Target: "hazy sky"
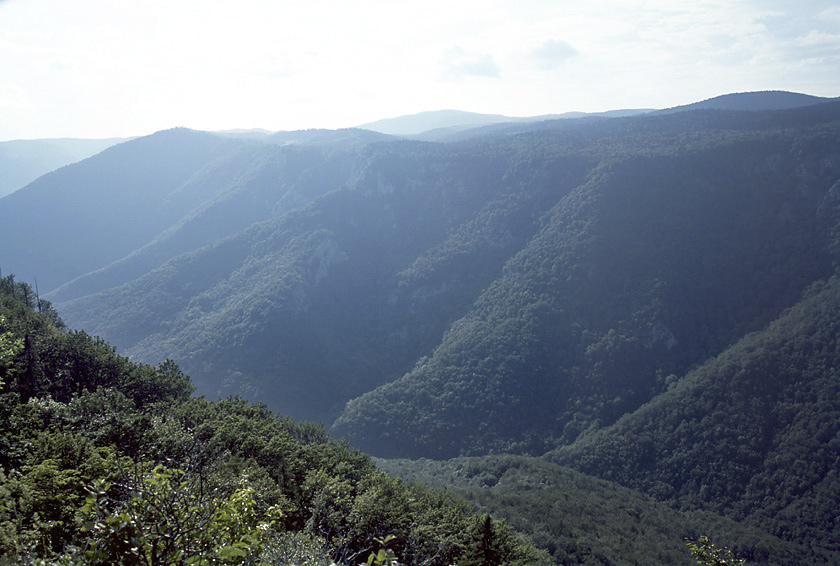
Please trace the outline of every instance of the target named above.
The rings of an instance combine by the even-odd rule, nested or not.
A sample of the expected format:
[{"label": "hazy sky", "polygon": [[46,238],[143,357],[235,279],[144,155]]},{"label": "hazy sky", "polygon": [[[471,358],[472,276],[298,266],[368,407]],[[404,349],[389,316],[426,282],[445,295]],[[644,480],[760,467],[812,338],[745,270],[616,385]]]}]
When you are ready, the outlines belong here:
[{"label": "hazy sky", "polygon": [[759,90],[788,90],[830,97],[840,96],[840,5],[834,0],[669,0],[653,1],[479,0],[302,0],[145,0],[131,3],[111,0],[0,0],[0,140],[51,137],[103,137],[141,135],[178,125],[205,130],[260,127],[267,129],[337,128],[425,110],[454,109],[519,116],[626,108],[671,107],[726,93]]}]

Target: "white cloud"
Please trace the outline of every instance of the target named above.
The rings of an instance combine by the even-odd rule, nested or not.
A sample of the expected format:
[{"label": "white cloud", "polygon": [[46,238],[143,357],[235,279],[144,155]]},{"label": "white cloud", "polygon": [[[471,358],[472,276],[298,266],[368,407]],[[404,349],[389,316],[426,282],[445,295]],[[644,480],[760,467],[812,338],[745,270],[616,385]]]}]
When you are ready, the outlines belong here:
[{"label": "white cloud", "polygon": [[500,77],[500,71],[493,58],[490,54],[484,53],[470,53],[459,47],[453,47],[447,51],[442,60],[444,67],[443,76],[450,79],[459,79],[472,76],[498,78]]},{"label": "white cloud", "polygon": [[840,23],[840,6],[833,6],[823,11],[818,14],[818,18],[827,22],[836,23]]},{"label": "white cloud", "polygon": [[11,110],[35,110],[36,106],[26,91],[18,85],[13,83],[0,84],[0,109]]},{"label": "white cloud", "polygon": [[829,96],[840,94],[837,57],[840,11],[835,0],[804,0],[793,6],[788,0],[636,0],[604,0],[572,3],[553,0],[428,0],[335,2],[330,0],[204,0],[150,0],[128,4],[106,0],[0,0],[0,84],[15,84],[19,90],[5,97],[27,107],[5,112],[0,123],[0,140],[16,137],[136,135],[178,125],[206,129],[257,127],[272,129],[351,126],[389,116],[443,108],[522,115],[601,110],[619,107],[662,107],[691,102],[727,92],[778,88]]},{"label": "white cloud", "polygon": [[539,68],[547,70],[556,69],[569,59],[577,54],[577,51],[568,43],[562,40],[550,39],[547,40],[531,51],[531,55]]}]

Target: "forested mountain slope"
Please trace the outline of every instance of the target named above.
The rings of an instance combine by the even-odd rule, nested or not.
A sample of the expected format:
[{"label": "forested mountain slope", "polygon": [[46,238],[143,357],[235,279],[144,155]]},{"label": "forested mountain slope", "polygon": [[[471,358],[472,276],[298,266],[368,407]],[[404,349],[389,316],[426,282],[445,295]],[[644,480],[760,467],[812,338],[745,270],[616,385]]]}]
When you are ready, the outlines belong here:
[{"label": "forested mountain slope", "polygon": [[487,455],[476,457],[462,457],[444,461],[425,460],[376,460],[379,467],[391,475],[446,489],[469,500],[475,508],[505,520],[507,524],[529,535],[540,548],[546,549],[558,564],[592,564],[624,566],[690,565],[696,563],[685,551],[685,538],[696,539],[704,534],[720,544],[733,549],[737,557],[766,566],[787,566],[837,563],[840,553],[826,549],[814,539],[804,543],[790,542],[769,534],[757,526],[727,518],[710,511],[682,510],[666,502],[659,502],[650,496],[605,480],[596,478],[536,457],[505,455]]},{"label": "forested mountain slope", "polygon": [[669,379],[714,356],[748,332],[759,330],[799,299],[801,291],[813,281],[830,275],[840,163],[840,130],[833,126],[796,130],[706,131],[675,139],[666,134],[598,140],[602,157],[583,182],[556,202],[542,218],[536,235],[506,263],[503,272],[478,298],[468,313],[449,328],[440,345],[405,376],[349,403],[334,429],[378,454],[442,457],[493,450],[523,450],[539,453],[554,444],[569,444],[585,429],[611,423],[665,389]]},{"label": "forested mountain slope", "polygon": [[[177,259],[120,289],[61,306],[72,323],[109,337],[115,344],[140,357],[173,356],[192,369],[193,362],[205,368],[195,374],[200,387],[209,380],[213,388],[259,396],[292,415],[332,420],[346,401],[402,373],[435,345],[449,323],[466,310],[476,295],[497,275],[505,258],[531,237],[534,227],[532,217],[556,187],[543,182],[545,195],[511,195],[510,183],[504,180],[505,160],[470,147],[454,157],[438,147],[408,143],[368,150],[368,166],[354,183],[324,195],[312,204],[256,225],[232,237]],[[567,190],[581,179],[581,166],[575,166],[550,181]],[[450,287],[445,282],[452,277],[458,282]]]},{"label": "forested mountain slope", "polygon": [[288,414],[336,423],[335,431],[380,454],[444,456],[498,449],[536,452],[573,441],[583,429],[611,423],[664,390],[669,374],[678,376],[775,318],[809,284],[832,273],[828,245],[834,220],[830,189],[839,178],[837,102],[781,112],[696,111],[668,115],[542,123],[526,133],[488,136],[451,144],[392,141],[342,148],[258,145],[186,131],[162,132],[144,142],[154,147],[171,138],[169,155],[202,155],[201,167],[180,185],[193,199],[134,243],[135,247],[111,263],[96,252],[99,268],[53,293],[70,323],[106,337],[126,353],[152,362],[174,356],[192,374],[201,391],[215,395],[235,392],[262,399]]},{"label": "forested mountain slope", "polygon": [[828,557],[840,537],[834,526],[837,412],[836,274],[840,233],[840,101],[812,104],[772,112],[706,109],[618,118],[590,118],[477,128],[450,143],[408,141],[352,130],[336,132],[310,131],[267,143],[175,129],[127,143],[48,176],[0,201],[0,268],[28,265],[70,325],[107,338],[124,356],[155,365],[173,357],[209,398],[238,393],[293,416],[323,421],[336,434],[379,456],[445,458],[503,452],[542,455],[562,464],[645,492],[682,509],[720,513]]},{"label": "forested mountain slope", "polygon": [[[320,426],[276,415],[263,406],[235,398],[214,402],[191,396],[192,384],[171,360],[155,367],[130,362],[101,340],[65,328],[51,305],[37,297],[32,287],[9,276],[0,278],[0,521],[0,564],[112,565],[117,564],[359,564],[386,544],[408,565],[489,564],[548,564],[549,558],[489,516],[477,516],[452,495],[391,479],[378,471],[369,457],[330,439]],[[388,543],[379,543],[384,532],[394,536]]]},{"label": "forested mountain slope", "polygon": [[[671,529],[694,536],[698,528],[735,549],[738,556],[760,564],[801,564],[836,563],[840,554],[836,512],[840,490],[836,476],[840,460],[840,380],[837,375],[839,349],[836,322],[840,313],[840,285],[835,277],[808,288],[805,298],[759,332],[750,333],[718,356],[681,377],[669,376],[668,390],[611,426],[587,430],[573,443],[536,458],[495,455],[436,462],[427,460],[380,462],[389,473],[439,486],[446,485],[527,533],[561,561],[573,562],[595,548],[603,563],[678,563],[677,547],[647,543],[649,537],[672,540]],[[657,506],[637,492],[667,504],[667,510]],[[631,550],[656,547],[656,556]],[[567,467],[589,475],[576,477]],[[611,483],[594,483],[593,476]],[[616,483],[633,490],[622,491]]]},{"label": "forested mountain slope", "polygon": [[47,295],[55,301],[67,301],[121,285],[143,275],[174,257],[214,243],[264,220],[282,215],[288,211],[304,205],[319,195],[332,189],[353,174],[358,165],[354,151],[331,152],[311,147],[292,147],[281,150],[273,145],[245,145],[240,147],[234,146],[233,151],[206,167],[177,190],[193,192],[194,199],[180,216],[173,216],[170,224],[158,232],[148,230],[149,241],[113,262],[70,281]]},{"label": "forested mountain slope", "polygon": [[133,140],[42,178],[0,201],[0,236],[3,267],[38,279],[40,290],[56,301],[64,301],[123,284],[145,273],[173,257],[205,245],[302,204],[335,186],[337,176],[343,182],[353,161],[315,147],[312,132],[299,134],[304,145],[282,149],[273,143],[249,141],[178,128]]},{"label": "forested mountain slope", "polygon": [[838,374],[840,351],[837,323],[840,318],[840,282],[835,278],[812,287],[805,298],[762,331],[747,335],[726,351],[668,386],[668,390],[610,427],[585,433],[576,443],[549,453],[548,458],[585,472],[645,491],[660,499],[678,502],[682,508],[706,508],[752,524],[782,537],[797,540],[819,540],[824,547],[839,551],[840,527],[836,520],[840,496],[840,378]]}]

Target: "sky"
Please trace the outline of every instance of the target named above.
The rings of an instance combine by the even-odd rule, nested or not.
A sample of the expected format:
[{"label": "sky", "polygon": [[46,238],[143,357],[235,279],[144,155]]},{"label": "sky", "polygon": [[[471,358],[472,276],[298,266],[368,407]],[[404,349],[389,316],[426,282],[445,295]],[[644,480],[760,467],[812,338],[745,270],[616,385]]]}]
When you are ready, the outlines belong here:
[{"label": "sky", "polygon": [[145,0],[137,3],[106,0],[0,0],[0,140],[65,137],[94,138],[138,136],[177,126],[203,130],[258,128],[274,131],[314,128],[341,128],[428,110],[453,109],[513,116],[531,116],[574,111],[593,112],[624,108],[667,108],[733,92],[785,90],[829,97],[840,97],[840,4],[835,0],[649,0],[503,0],[226,0]]}]

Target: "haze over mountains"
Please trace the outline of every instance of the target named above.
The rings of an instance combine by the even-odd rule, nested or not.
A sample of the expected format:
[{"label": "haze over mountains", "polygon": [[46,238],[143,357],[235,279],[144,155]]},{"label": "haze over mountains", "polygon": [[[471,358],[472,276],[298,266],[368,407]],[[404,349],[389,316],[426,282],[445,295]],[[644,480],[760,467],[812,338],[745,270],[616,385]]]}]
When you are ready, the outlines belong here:
[{"label": "haze over mountains", "polygon": [[[174,358],[209,398],[237,393],[291,416],[325,422],[335,434],[378,456],[441,459],[503,453],[542,458],[541,471],[556,465],[635,489],[684,513],[701,510],[749,525],[775,542],[811,548],[798,563],[836,556],[840,531],[833,513],[840,501],[840,422],[837,267],[840,220],[840,101],[780,92],[728,95],[669,111],[519,121],[463,114],[432,114],[379,123],[380,130],[211,133],[174,129],[129,141],[43,177],[0,201],[0,268],[36,282],[71,327],[102,336],[127,356],[150,363]],[[522,463],[482,460],[473,466],[494,466],[496,482]],[[423,128],[435,134],[409,140]]]},{"label": "haze over mountains", "polygon": [[[0,142],[0,197],[15,191],[44,174],[91,156],[128,138],[94,139],[66,139],[18,140]],[[607,117],[620,117],[656,111],[652,109],[628,109],[594,113],[572,112],[542,116],[516,117],[451,110],[428,111],[413,115],[384,119],[358,126],[356,130],[366,130],[399,137],[410,137],[431,141],[445,141],[463,131],[491,125],[510,123],[525,123],[596,116]],[[666,109],[658,112],[669,112],[690,109],[709,108],[752,111],[788,108],[823,102],[828,99],[798,93],[771,92],[725,95],[685,106]],[[224,131],[215,133],[232,137],[268,141],[275,143],[328,143],[332,138],[345,144],[347,137],[330,130],[274,132],[258,129]],[[376,139],[374,135],[358,133],[360,143],[368,143]]]},{"label": "haze over mountains", "polygon": [[359,126],[360,129],[365,129],[396,136],[406,136],[429,141],[435,141],[444,139],[451,134],[484,126],[509,123],[527,123],[560,119],[579,118],[587,116],[600,116],[607,117],[630,116],[651,111],[649,110],[617,110],[598,113],[568,112],[569,113],[517,118],[502,115],[482,114],[454,110],[425,111],[414,115],[385,119]]},{"label": "haze over mountains", "polygon": [[66,139],[20,140],[0,142],[0,197],[18,190],[42,175],[59,168],[91,156],[115,144],[126,140],[118,138],[111,139]]}]

